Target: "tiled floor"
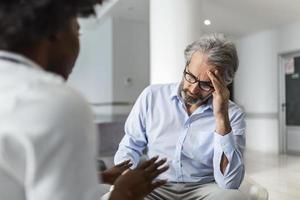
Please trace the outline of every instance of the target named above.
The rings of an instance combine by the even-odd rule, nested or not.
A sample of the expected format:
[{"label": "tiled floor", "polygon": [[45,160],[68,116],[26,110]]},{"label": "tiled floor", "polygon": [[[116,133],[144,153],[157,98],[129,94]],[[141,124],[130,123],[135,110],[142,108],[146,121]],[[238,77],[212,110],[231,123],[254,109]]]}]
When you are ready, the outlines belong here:
[{"label": "tiled floor", "polygon": [[282,155],[264,154],[256,152],[251,151],[247,151],[245,155],[246,167],[246,171],[249,177],[253,179],[258,183],[267,189],[269,193],[269,200],[300,200],[300,156],[290,155]]}]

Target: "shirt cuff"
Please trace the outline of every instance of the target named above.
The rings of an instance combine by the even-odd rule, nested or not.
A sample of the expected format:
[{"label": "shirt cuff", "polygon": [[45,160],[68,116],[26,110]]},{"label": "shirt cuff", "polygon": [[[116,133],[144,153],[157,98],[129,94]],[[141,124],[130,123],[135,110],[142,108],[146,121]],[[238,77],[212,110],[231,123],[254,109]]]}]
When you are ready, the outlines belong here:
[{"label": "shirt cuff", "polygon": [[232,157],[232,155],[235,149],[235,146],[233,133],[231,130],[231,132],[223,136],[215,132],[214,135],[214,142],[215,148],[222,152],[219,153],[224,153],[228,160],[230,161]]}]

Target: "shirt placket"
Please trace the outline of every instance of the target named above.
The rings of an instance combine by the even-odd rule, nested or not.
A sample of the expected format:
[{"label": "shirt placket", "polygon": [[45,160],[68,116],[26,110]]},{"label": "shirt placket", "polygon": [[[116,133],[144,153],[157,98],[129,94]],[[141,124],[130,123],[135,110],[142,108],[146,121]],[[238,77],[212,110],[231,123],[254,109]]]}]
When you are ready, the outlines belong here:
[{"label": "shirt placket", "polygon": [[183,134],[181,134],[176,145],[175,156],[175,161],[174,165],[176,170],[176,176],[177,182],[184,182],[184,177],[182,167],[183,167],[182,164],[181,160],[182,150],[184,142],[185,139],[188,133],[190,125],[191,119],[187,114],[185,108],[183,104],[182,108],[183,108],[182,112],[185,113],[185,123],[184,123],[182,128],[183,130]]}]

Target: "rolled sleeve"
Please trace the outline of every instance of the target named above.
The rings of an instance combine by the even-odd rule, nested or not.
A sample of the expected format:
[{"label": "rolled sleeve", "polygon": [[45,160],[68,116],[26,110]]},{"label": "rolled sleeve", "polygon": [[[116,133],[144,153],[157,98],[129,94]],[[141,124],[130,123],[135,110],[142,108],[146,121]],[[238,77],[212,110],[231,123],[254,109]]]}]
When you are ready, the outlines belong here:
[{"label": "rolled sleeve", "polygon": [[216,153],[221,157],[223,153],[225,154],[228,160],[231,160],[232,156],[232,155],[234,152],[235,147],[234,146],[234,138],[232,131],[231,132],[223,136],[215,132],[214,135],[214,143],[216,151],[214,152]]},{"label": "rolled sleeve", "polygon": [[[235,119],[231,122],[232,131],[229,133],[223,136],[215,132],[214,135],[214,155],[213,160],[214,172],[214,176],[215,180],[220,187],[224,189],[238,189],[244,177],[245,171],[243,157],[243,153],[245,146],[245,131],[244,114],[240,112]],[[228,158],[228,164],[223,174],[222,174],[220,166],[223,153]]]}]

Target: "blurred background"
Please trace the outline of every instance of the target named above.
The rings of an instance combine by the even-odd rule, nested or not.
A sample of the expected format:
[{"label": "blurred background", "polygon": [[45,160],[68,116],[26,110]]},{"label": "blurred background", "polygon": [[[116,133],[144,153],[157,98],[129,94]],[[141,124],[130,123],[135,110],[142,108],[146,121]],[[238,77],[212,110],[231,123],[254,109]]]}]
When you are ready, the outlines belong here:
[{"label": "blurred background", "polygon": [[[120,138],[112,136],[117,133],[116,126],[120,129],[122,135],[122,128],[124,121],[137,97],[144,88],[150,84],[175,82],[180,81],[184,63],[183,51],[188,44],[204,34],[216,32],[223,33],[236,43],[240,61],[240,65],[231,90],[233,100],[243,108],[246,114],[247,131],[246,171],[248,175],[268,190],[271,199],[300,199],[300,125],[300,0],[109,0],[101,7],[97,8],[97,17],[85,20],[80,20],[81,28],[81,53],[68,83],[79,90],[88,101],[95,114],[95,123],[104,129],[103,135],[107,135],[106,142],[118,143]],[[115,149],[105,149],[103,153],[112,154]],[[112,130],[106,127],[111,124]]]}]

